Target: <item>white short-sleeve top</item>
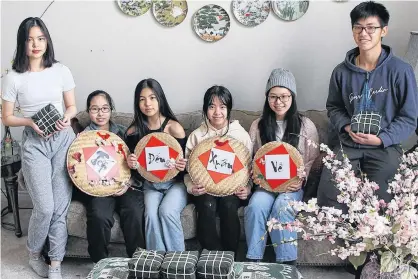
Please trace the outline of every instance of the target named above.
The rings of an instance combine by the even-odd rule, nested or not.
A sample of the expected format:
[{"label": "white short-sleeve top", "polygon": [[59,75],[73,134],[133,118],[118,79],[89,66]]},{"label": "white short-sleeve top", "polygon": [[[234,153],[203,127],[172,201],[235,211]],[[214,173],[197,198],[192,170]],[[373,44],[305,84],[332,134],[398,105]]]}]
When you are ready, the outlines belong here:
[{"label": "white short-sleeve top", "polygon": [[60,63],[55,63],[50,67],[38,72],[32,72],[28,71],[23,73],[18,73],[14,71],[10,71],[3,79],[2,88],[2,99],[10,102],[14,102],[16,106],[19,106],[24,117],[31,117],[42,108],[48,104],[53,104],[63,116],[63,94],[68,91],[75,88],[74,80],[71,72],[68,67]]}]

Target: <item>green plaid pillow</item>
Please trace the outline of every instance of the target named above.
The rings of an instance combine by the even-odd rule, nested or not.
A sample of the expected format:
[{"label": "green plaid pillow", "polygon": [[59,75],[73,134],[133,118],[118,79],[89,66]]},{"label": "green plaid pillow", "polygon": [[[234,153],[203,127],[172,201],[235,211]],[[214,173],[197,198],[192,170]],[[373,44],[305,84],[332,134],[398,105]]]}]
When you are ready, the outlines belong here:
[{"label": "green plaid pillow", "polygon": [[209,251],[204,249],[201,255],[197,264],[197,268],[196,272],[197,278],[225,279],[234,278],[233,272],[234,258],[234,252],[224,251]]},{"label": "green plaid pillow", "polygon": [[141,248],[137,248],[137,249],[133,255],[132,259],[128,262],[129,272],[129,278],[148,278],[152,279],[155,278],[159,278],[159,274],[161,265],[163,261],[165,252],[160,251],[146,250]]},{"label": "green plaid pillow", "polygon": [[114,258],[107,258],[103,259],[96,263],[91,271],[85,279],[127,279],[129,273],[128,268],[128,264],[129,258],[124,258],[116,257]]},{"label": "green plaid pillow", "polygon": [[165,256],[164,260],[161,266],[161,273],[163,279],[175,279],[179,278],[186,279],[195,279],[196,266],[198,259],[199,255],[199,251],[186,251],[184,252],[168,252]]}]

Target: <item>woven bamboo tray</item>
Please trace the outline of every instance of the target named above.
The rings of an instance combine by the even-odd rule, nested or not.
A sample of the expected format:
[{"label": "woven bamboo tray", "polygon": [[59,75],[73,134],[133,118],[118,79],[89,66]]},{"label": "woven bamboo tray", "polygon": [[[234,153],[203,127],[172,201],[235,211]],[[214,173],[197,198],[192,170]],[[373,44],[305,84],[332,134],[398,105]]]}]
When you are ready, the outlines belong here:
[{"label": "woven bamboo tray", "polygon": [[[153,147],[163,146],[167,146],[169,150],[169,157],[161,157],[167,164],[170,159],[174,159],[176,161],[181,158],[184,158],[182,148],[176,139],[167,133],[159,132],[154,132],[156,133],[151,133],[143,137],[137,144],[134,152],[138,159],[139,166],[138,170],[139,174],[147,180],[154,183],[166,182],[170,180],[176,176],[179,172],[175,167],[170,169],[156,170],[148,171],[147,168],[146,148]],[[154,156],[154,160],[158,157]]]},{"label": "woven bamboo tray", "polygon": [[[213,137],[200,142],[191,152],[188,162],[188,171],[194,184],[204,186],[208,194],[215,196],[227,196],[235,193],[236,190],[241,186],[246,186],[249,179],[249,169],[251,161],[250,153],[247,147],[240,141],[228,136],[224,137]],[[213,148],[235,154],[233,165],[231,163],[232,174],[220,173],[209,169],[209,163],[213,157],[211,154]],[[218,161],[220,165],[223,161]],[[220,158],[219,155],[214,159]]]},{"label": "woven bamboo tray", "polygon": [[[297,149],[291,145],[287,143],[274,141],[275,142],[270,142],[264,145],[259,149],[255,155],[253,162],[253,172],[256,177],[261,180],[260,186],[268,191],[273,192],[286,192],[288,186],[294,183],[298,183],[299,178],[297,175],[297,169],[303,166],[303,159],[301,155]],[[289,176],[291,178],[279,179],[267,179],[265,171],[267,162],[265,155],[286,155],[289,154],[289,167],[290,165]]]},{"label": "woven bamboo tray", "polygon": [[83,192],[91,196],[103,197],[112,195],[118,192],[128,185],[131,174],[125,158],[129,155],[129,150],[123,140],[115,134],[104,130],[95,130],[80,133],[70,146],[67,155],[67,168],[70,176],[74,184]]}]

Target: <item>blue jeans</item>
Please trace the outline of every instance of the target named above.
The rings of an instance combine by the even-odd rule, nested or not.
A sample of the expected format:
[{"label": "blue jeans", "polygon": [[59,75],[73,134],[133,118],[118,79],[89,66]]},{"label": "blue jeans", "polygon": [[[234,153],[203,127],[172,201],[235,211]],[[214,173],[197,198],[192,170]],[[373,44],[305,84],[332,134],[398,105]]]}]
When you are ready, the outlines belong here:
[{"label": "blue jeans", "polygon": [[144,186],[145,216],[146,248],[149,249],[161,251],[185,251],[184,237],[181,219],[181,213],[187,204],[187,191],[185,185],[181,182],[177,182],[173,180],[163,183],[153,183],[145,180]]},{"label": "blue jeans", "polygon": [[[296,192],[276,194],[267,191],[259,187],[250,199],[249,204],[245,209],[244,221],[245,225],[245,232],[248,249],[247,254],[247,259],[259,260],[263,259],[267,238],[267,221],[272,218],[276,218],[279,222],[284,223],[290,222],[295,220],[295,212],[289,205],[289,201],[300,201],[303,196],[303,189]],[[297,238],[297,233],[284,230],[273,230],[270,232],[271,242],[278,245],[275,247],[276,261],[280,262],[289,261],[297,260],[297,242],[282,243],[282,241],[288,241]]]}]

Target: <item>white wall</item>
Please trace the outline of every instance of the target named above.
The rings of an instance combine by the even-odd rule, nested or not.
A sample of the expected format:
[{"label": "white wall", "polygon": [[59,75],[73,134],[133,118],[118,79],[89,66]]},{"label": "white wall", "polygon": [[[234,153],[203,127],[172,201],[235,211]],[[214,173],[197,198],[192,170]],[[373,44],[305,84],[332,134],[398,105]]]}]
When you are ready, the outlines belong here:
[{"label": "white wall", "polygon": [[[176,112],[186,112],[200,109],[205,89],[214,84],[226,85],[233,94],[236,108],[254,110],[262,109],[265,84],[271,70],[276,67],[289,68],[297,78],[298,102],[300,109],[324,109],[328,88],[329,77],[333,68],[344,59],[345,53],[354,46],[350,25],[349,13],[358,2],[311,1],[308,11],[302,18],[294,22],[283,22],[271,12],[266,21],[255,28],[244,27],[234,18],[229,1],[188,1],[189,11],[186,20],[175,28],[165,28],[157,23],[150,12],[140,17],[130,17],[122,13],[114,1],[63,1],[57,0],[49,9],[43,18],[49,28],[54,44],[57,59],[69,66],[73,73],[76,83],[77,104],[80,110],[85,108],[85,99],[90,92],[99,88],[108,91],[115,99],[117,111],[133,112],[133,93],[136,85],[142,78],[155,77],[162,85],[172,109]],[[1,1],[1,70],[9,68],[15,47],[17,29],[21,21],[28,16],[39,16],[50,2],[20,1]],[[406,51],[410,31],[418,29],[418,1],[386,1],[385,4],[391,15],[389,34],[383,42],[393,47],[395,54],[402,57]],[[215,3],[225,8],[231,17],[231,27],[227,36],[219,42],[207,43],[198,38],[191,26],[192,16],[202,5]]]}]

